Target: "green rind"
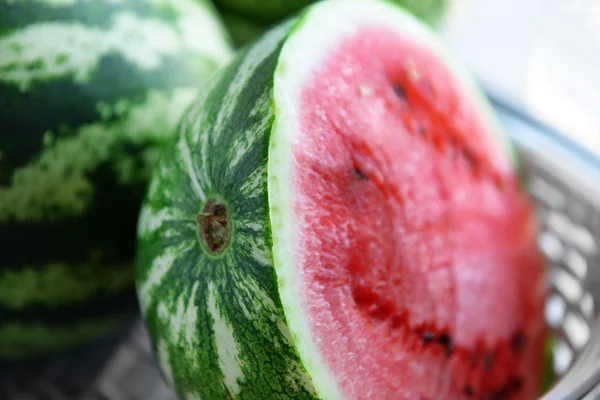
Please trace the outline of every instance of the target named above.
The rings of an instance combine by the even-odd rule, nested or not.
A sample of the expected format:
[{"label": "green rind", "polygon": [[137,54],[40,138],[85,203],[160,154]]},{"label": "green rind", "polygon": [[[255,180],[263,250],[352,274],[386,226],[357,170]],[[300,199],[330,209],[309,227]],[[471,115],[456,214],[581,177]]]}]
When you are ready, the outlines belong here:
[{"label": "green rind", "polygon": [[269,25],[264,23],[256,22],[246,17],[244,17],[231,13],[222,14],[224,22],[234,43],[238,48],[260,37],[261,34],[267,30]]},{"label": "green rind", "polygon": [[[223,15],[227,27],[236,45],[240,47],[255,39],[271,25],[296,14],[317,0],[215,0],[216,5]],[[447,14],[451,0],[389,0],[404,8],[422,21],[434,27],[439,26]]]},{"label": "green rind", "polygon": [[438,26],[445,16],[452,0],[392,0],[416,17],[422,21],[434,27]]},{"label": "green rind", "polygon": [[[233,398],[264,399],[269,398],[314,399],[313,389],[292,343],[278,294],[276,277],[272,262],[267,193],[267,157],[272,114],[273,73],[282,42],[290,27],[286,25],[270,32],[253,46],[238,53],[233,62],[214,77],[211,89],[195,101],[182,120],[176,141],[165,151],[150,185],[140,218],[138,242],[139,246],[136,279],[142,310],[153,338],[158,359],[169,382],[174,385],[181,398],[222,399]],[[234,231],[233,238],[227,250],[220,256],[209,255],[197,239],[195,219],[207,199],[224,198],[229,206]]]},{"label": "green rind", "polygon": [[73,264],[49,264],[42,269],[25,266],[17,270],[8,270],[0,271],[0,305],[16,313],[20,310],[25,310],[29,307],[44,306],[50,308],[55,308],[75,302],[85,302],[102,295],[116,294],[131,287],[131,272],[128,265],[107,266],[90,262],[79,265]]},{"label": "green rind", "polygon": [[54,353],[59,349],[69,348],[84,345],[102,336],[116,332],[132,320],[129,312],[121,315],[117,314],[106,317],[90,318],[72,323],[68,326],[49,326],[44,323],[34,323],[4,322],[0,328],[0,358],[4,360],[14,360],[31,359],[48,355]]},{"label": "green rind", "polygon": [[180,13],[176,6],[165,2],[155,2],[121,1],[117,3],[104,1],[84,0],[57,1],[47,0],[8,0],[0,4],[0,35],[4,35],[6,32],[17,31],[33,23],[38,24],[46,22],[56,22],[67,23],[72,22],[81,23],[89,27],[109,27],[113,22],[113,18],[123,12],[128,12],[138,16],[172,22],[176,22]]},{"label": "green rind", "polygon": [[[6,354],[35,356],[37,350],[47,352],[82,342],[68,329],[83,323],[81,312],[88,310],[87,318],[94,318],[96,303],[121,298],[133,289],[133,264],[136,226],[142,197],[161,148],[168,142],[181,115],[212,72],[231,57],[230,40],[212,4],[205,0],[11,0],[0,6],[0,78],[0,252],[2,256],[0,263],[0,359]],[[93,339],[92,325],[99,337],[125,321],[121,314],[135,315],[135,301],[116,305],[112,310],[104,310],[81,338]],[[51,324],[54,333],[33,337],[9,327],[16,325],[29,326],[36,319],[39,324]],[[22,348],[30,338],[32,351],[10,350],[12,340]],[[119,322],[102,328],[101,320],[109,321],[111,312]],[[69,310],[78,310],[70,320],[65,314]]]},{"label": "green rind", "polygon": [[215,4],[219,10],[225,13],[229,12],[234,13],[252,20],[262,23],[269,23],[276,22],[309,5],[316,0],[214,0]]},{"label": "green rind", "polygon": [[[315,2],[315,0],[214,0],[217,6],[220,10],[232,12],[253,20],[263,22],[274,22],[282,19],[290,15]],[[425,22],[434,25],[438,23],[447,11],[449,0],[393,0],[399,5],[405,8],[418,18]]]}]

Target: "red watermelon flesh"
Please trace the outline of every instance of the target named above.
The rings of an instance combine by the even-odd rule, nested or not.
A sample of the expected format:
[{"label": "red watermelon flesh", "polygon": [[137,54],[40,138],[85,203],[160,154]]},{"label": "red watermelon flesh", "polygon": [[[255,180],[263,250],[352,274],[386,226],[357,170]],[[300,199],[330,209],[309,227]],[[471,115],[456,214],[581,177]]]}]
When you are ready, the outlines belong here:
[{"label": "red watermelon flesh", "polygon": [[520,185],[507,154],[503,153],[485,121],[441,58],[397,32],[365,26],[336,44],[301,92],[300,134],[294,145],[294,182],[297,192],[295,211],[298,220],[302,302],[308,313],[310,328],[322,358],[338,381],[345,396],[355,399],[535,399],[540,390],[545,329],[543,317],[544,283],[542,259],[536,247],[536,227],[532,207]]}]

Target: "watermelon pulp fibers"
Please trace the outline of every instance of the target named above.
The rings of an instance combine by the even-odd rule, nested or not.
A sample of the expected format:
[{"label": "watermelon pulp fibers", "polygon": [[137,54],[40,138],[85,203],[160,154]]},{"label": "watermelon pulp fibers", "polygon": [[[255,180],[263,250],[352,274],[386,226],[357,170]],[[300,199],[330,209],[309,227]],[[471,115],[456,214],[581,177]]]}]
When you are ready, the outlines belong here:
[{"label": "watermelon pulp fibers", "polygon": [[479,115],[461,96],[461,92],[440,60],[411,40],[384,29],[365,28],[345,38],[324,61],[302,93],[300,131],[295,148],[294,175],[297,197],[295,208],[299,228],[300,290],[320,352],[352,398],[367,398],[373,391],[383,398],[396,398],[407,392],[434,399],[446,392],[452,399],[468,393],[477,398],[496,395],[500,398],[530,398],[539,391],[543,334],[541,284],[543,271],[539,252],[535,251],[535,225],[530,205],[508,163],[489,136]]},{"label": "watermelon pulp fibers", "polygon": [[403,399],[533,398],[538,393],[543,355],[543,271],[536,245],[532,210],[515,176],[516,166],[502,133],[466,74],[449,58],[432,32],[390,2],[373,0],[324,0],[308,7],[297,18],[275,27],[240,52],[215,77],[184,115],[177,138],[165,151],[149,187],[139,220],[136,277],[139,301],[164,375],[182,398]]}]

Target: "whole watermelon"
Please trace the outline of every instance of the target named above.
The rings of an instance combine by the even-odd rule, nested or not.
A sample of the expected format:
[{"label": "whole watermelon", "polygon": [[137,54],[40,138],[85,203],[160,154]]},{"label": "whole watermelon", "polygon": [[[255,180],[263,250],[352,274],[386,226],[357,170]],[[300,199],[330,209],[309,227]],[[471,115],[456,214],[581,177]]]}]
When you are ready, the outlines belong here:
[{"label": "whole watermelon", "polygon": [[472,79],[449,53],[432,30],[391,2],[375,0],[324,0],[309,6],[298,16],[273,28],[242,50],[211,81],[210,86],[185,113],[176,139],[167,147],[149,185],[139,221],[136,281],[141,307],[165,376],[183,399],[342,399],[439,400],[494,399],[531,400],[539,394],[543,373],[545,326],[544,317],[545,281],[542,254],[538,251],[535,212],[518,176],[518,163],[509,143]]},{"label": "whole watermelon", "polygon": [[[256,38],[272,25],[293,14],[317,0],[214,0],[214,2],[223,15],[225,23],[236,45],[240,46]],[[441,22],[452,0],[389,0],[405,8],[418,18],[434,27]]]},{"label": "whole watermelon", "polygon": [[144,189],[161,147],[171,134],[180,115],[209,75],[231,55],[229,39],[211,4],[200,0],[20,0],[0,2],[0,358],[12,359],[38,356],[87,342],[119,327],[136,311],[132,262],[135,245],[135,226]]}]

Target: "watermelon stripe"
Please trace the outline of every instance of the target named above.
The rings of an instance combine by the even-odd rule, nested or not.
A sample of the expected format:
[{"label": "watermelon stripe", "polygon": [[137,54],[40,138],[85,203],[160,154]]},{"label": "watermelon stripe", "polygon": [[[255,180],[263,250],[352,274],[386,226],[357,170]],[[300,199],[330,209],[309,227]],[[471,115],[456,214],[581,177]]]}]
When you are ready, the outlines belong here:
[{"label": "watermelon stripe", "polygon": [[[71,76],[36,84],[34,88],[24,92],[14,86],[0,83],[0,91],[5,94],[3,106],[0,111],[0,118],[4,124],[5,132],[16,134],[27,132],[25,139],[17,142],[10,140],[11,135],[1,135],[0,140],[0,147],[3,151],[2,165],[8,171],[24,165],[36,154],[40,151],[45,134],[52,132],[55,137],[71,135],[72,131],[88,124],[104,120],[115,121],[121,116],[105,113],[107,108],[142,105],[148,100],[148,94],[140,91],[140,87],[152,86],[156,90],[184,86],[186,81],[195,80],[197,74],[212,70],[216,65],[208,59],[205,64],[185,62],[185,56],[164,58],[158,69],[144,70],[127,61],[122,54],[115,53],[104,56],[100,62],[98,68],[85,84],[78,82]],[[0,173],[0,185],[7,185],[11,177],[7,174]],[[45,118],[23,118],[24,115],[40,115]],[[73,93],[69,96],[57,97],[55,93]],[[106,81],[113,81],[118,90],[111,85],[107,85]],[[113,76],[119,78],[116,82]]]},{"label": "watermelon stripe", "polygon": [[[316,396],[291,342],[277,290],[277,280],[272,266],[270,230],[268,226],[268,202],[266,188],[269,131],[273,120],[270,100],[273,88],[272,74],[288,24],[257,45],[241,51],[228,67],[219,72],[206,96],[201,96],[183,117],[178,138],[163,155],[149,188],[138,229],[139,255],[137,273],[140,304],[149,327],[155,338],[157,356],[168,380],[177,383],[177,390],[182,398],[270,398],[286,394],[289,399],[310,399]],[[195,219],[206,199],[218,199],[227,205],[233,224],[232,239],[227,250],[220,256],[209,255],[197,239]],[[203,377],[201,384],[196,378],[200,370]],[[244,182],[243,193],[239,191],[239,182]],[[211,157],[216,150],[223,156]]]},{"label": "watermelon stripe", "polygon": [[71,304],[63,304],[58,308],[51,308],[41,305],[31,306],[17,310],[8,309],[0,306],[0,331],[5,324],[18,323],[22,324],[31,323],[43,323],[51,326],[68,325],[77,320],[82,320],[92,318],[99,318],[106,316],[115,315],[115,310],[119,310],[116,314],[128,315],[132,315],[131,311],[136,309],[135,304],[136,296],[134,288],[129,287],[124,290],[110,295],[97,294],[93,299],[87,302],[79,302]]},{"label": "watermelon stripe", "polygon": [[[106,166],[95,169],[94,176],[89,182],[93,185],[102,185],[106,190],[96,191],[90,201],[93,206],[83,215],[77,218],[61,219],[44,223],[8,223],[0,225],[0,237],[2,237],[0,248],[2,255],[2,269],[20,268],[25,265],[44,267],[49,262],[55,261],[66,262],[85,262],[91,259],[90,249],[102,249],[100,261],[108,263],[117,263],[126,261],[135,247],[130,238],[135,236],[136,220],[121,221],[120,215],[130,215],[138,210],[139,206],[135,200],[137,191],[139,197],[145,187],[141,185],[127,188],[116,186],[116,175]],[[115,212],[116,200],[122,198],[117,212]],[[90,235],[90,226],[94,226],[94,235]]]},{"label": "watermelon stripe", "polygon": [[91,258],[90,263],[78,264],[48,264],[43,268],[28,266],[15,270],[0,268],[0,306],[14,311],[31,306],[41,305],[52,308],[75,302],[82,302],[101,294],[112,295],[129,287],[131,282],[130,265],[126,263],[119,265],[106,265],[101,267]]},{"label": "watermelon stripe", "polygon": [[[139,69],[149,71],[159,68],[162,58],[178,56],[188,45],[178,36],[178,32],[169,25],[160,21],[140,19],[134,15],[120,14],[109,31],[85,26],[79,23],[60,23],[52,22],[35,24],[0,38],[0,51],[3,55],[0,66],[0,81],[15,85],[22,90],[28,90],[37,82],[69,75],[74,75],[76,83],[86,83],[101,64],[104,58],[113,54],[117,54]],[[40,41],[39,37],[48,37],[69,45],[59,49],[53,48],[47,49]],[[152,40],[158,34],[161,40]],[[121,75],[110,75],[114,78]]]},{"label": "watermelon stripe", "polygon": [[130,315],[113,315],[106,317],[91,317],[65,325],[52,326],[42,322],[23,323],[15,322],[6,322],[0,325],[0,358],[7,359],[15,359],[36,356],[58,348],[71,347],[75,345],[82,345],[104,334],[114,333],[116,329],[125,325],[131,319]]},{"label": "watermelon stripe", "polygon": [[8,1],[0,4],[0,26],[4,32],[14,31],[32,23],[38,24],[45,22],[77,22],[90,27],[108,27],[116,16],[123,12],[147,18],[152,18],[170,22],[176,21],[179,16],[179,12],[166,4],[158,5],[147,2],[138,2],[126,1],[114,2],[89,0],[70,2],[57,2],[40,0],[23,2]]},{"label": "watermelon stripe", "polygon": [[[92,221],[113,220],[120,221],[122,213],[115,212],[114,205],[121,201],[121,210],[139,210],[138,202],[147,178],[158,157],[156,150],[147,146],[162,143],[181,114],[181,109],[191,100],[195,93],[192,88],[166,92],[149,92],[145,103],[130,109],[128,115],[112,124],[100,122],[83,126],[73,137],[46,142],[45,150],[36,160],[24,167],[16,170],[12,177],[13,185],[5,188],[0,188],[0,195],[5,199],[0,205],[0,221],[9,221],[13,219],[23,222],[45,221],[88,214],[83,221],[68,221],[49,223],[44,233],[34,233],[34,225],[30,229],[23,223],[21,232],[16,230],[17,234],[32,234],[34,239],[38,238],[41,249],[48,248],[43,235],[47,233],[62,234],[60,224],[78,235],[90,229],[84,225]],[[108,224],[97,224],[100,240],[112,240],[110,235],[124,235],[125,241],[134,236],[129,229],[135,226],[135,220],[124,223],[120,232],[110,232]],[[92,189],[99,183],[107,189],[97,193]],[[49,254],[61,254],[54,245]],[[74,241],[92,240],[74,236]],[[130,162],[134,159],[140,160],[136,165]],[[95,197],[103,203],[92,202]]]}]

